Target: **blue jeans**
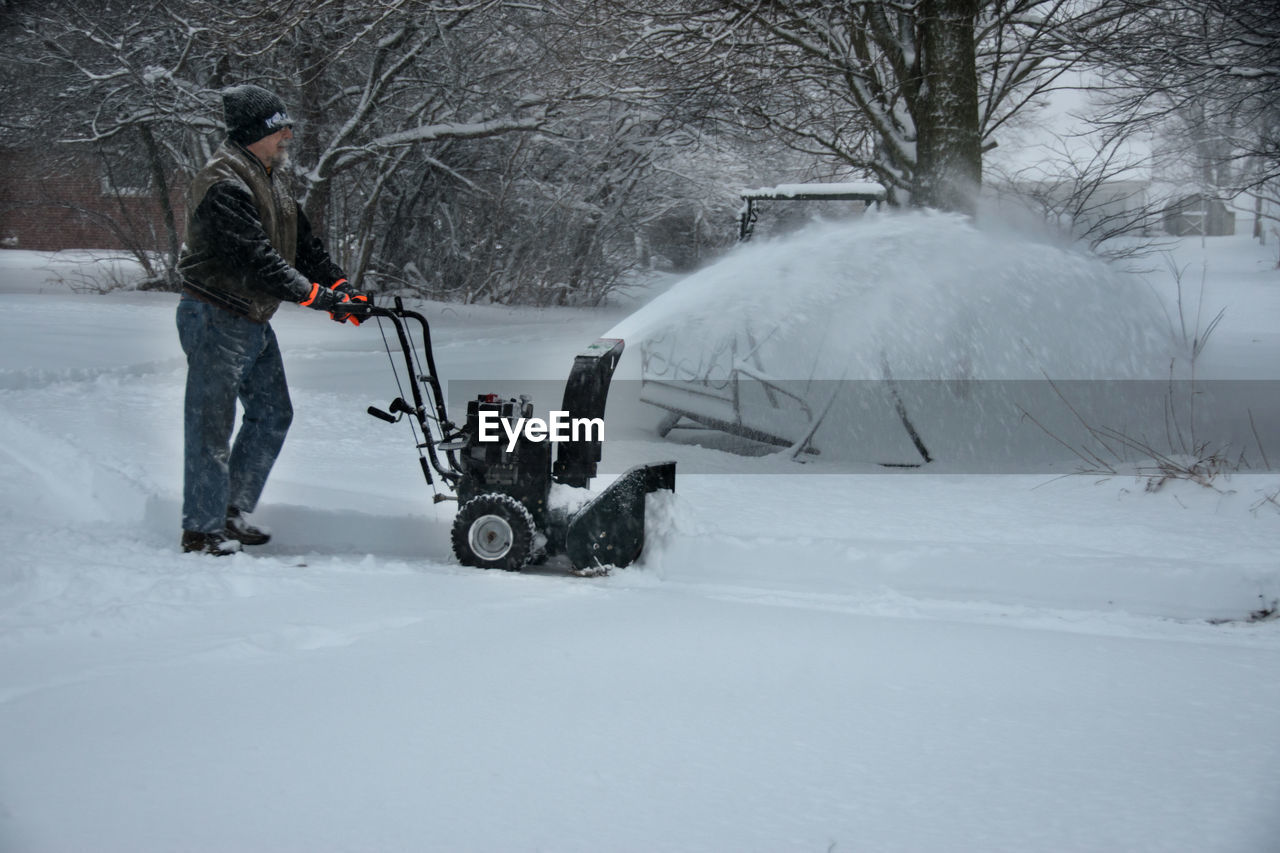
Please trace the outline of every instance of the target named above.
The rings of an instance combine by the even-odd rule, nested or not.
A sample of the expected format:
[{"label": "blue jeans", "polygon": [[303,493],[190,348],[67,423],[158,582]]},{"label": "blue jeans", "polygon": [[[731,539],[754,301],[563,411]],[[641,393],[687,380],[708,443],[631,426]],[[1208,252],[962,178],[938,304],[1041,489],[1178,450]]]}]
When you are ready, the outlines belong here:
[{"label": "blue jeans", "polygon": [[[290,425],[293,413],[278,343],[270,325],[257,323],[185,295],[178,304],[176,320],[180,341],[188,362],[184,410],[184,457],[183,530],[218,532],[223,530],[230,505],[249,513],[254,510]],[[235,441],[231,444],[237,398],[245,409]]]}]

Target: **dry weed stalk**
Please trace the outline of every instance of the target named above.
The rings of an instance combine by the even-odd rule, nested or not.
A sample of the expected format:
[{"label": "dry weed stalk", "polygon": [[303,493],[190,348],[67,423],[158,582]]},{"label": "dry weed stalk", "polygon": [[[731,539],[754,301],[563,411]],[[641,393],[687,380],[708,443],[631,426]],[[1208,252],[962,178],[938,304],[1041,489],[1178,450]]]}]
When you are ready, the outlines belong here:
[{"label": "dry weed stalk", "polygon": [[[1169,383],[1164,402],[1165,440],[1168,450],[1163,451],[1145,437],[1136,437],[1116,428],[1094,425],[1085,418],[1053,379],[1042,373],[1052,389],[1097,446],[1074,446],[1061,438],[1025,409],[1021,409],[1023,416],[1081,460],[1080,474],[1114,476],[1134,457],[1137,476],[1146,480],[1146,491],[1155,492],[1171,480],[1185,480],[1216,490],[1216,482],[1249,465],[1243,451],[1233,457],[1229,446],[1216,446],[1198,436],[1196,431],[1197,363],[1212,335],[1225,315],[1225,307],[1219,310],[1207,324],[1203,323],[1206,269],[1202,269],[1200,289],[1193,317],[1188,309],[1183,288],[1185,268],[1176,266],[1170,256],[1166,260],[1175,282],[1177,319],[1167,314],[1171,336],[1184,352],[1189,371],[1188,392],[1184,401],[1177,398],[1177,357],[1170,360]],[[1265,470],[1272,469],[1249,410],[1249,421]],[[1270,503],[1280,507],[1275,494],[1258,503]]]}]

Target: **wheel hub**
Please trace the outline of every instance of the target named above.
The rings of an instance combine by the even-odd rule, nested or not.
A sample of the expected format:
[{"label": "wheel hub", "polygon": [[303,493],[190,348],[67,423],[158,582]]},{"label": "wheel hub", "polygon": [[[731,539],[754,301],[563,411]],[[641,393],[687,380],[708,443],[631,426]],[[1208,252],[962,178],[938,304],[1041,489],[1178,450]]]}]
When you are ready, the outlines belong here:
[{"label": "wheel hub", "polygon": [[493,561],[503,559],[511,549],[514,541],[514,533],[507,520],[497,515],[489,514],[477,518],[470,527],[468,541],[472,551],[482,560]]}]

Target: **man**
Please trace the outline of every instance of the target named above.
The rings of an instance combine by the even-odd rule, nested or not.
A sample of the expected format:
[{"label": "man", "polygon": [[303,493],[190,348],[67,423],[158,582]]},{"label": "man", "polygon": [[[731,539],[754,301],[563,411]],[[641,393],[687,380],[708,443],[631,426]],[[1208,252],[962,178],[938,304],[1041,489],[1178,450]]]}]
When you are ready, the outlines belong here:
[{"label": "man", "polygon": [[[193,180],[185,245],[178,264],[185,284],[177,312],[178,332],[188,363],[184,410],[183,551],[220,555],[267,542],[270,535],[244,518],[254,510],[292,420],[292,407],[276,338],[269,321],[282,300],[329,312],[336,321],[357,320],[339,309],[341,303],[368,298],[351,290],[341,269],[332,261],[301,210],[282,184],[277,170],[286,163],[293,125],[279,96],[254,85],[240,85],[223,91],[223,105],[228,137]],[[243,420],[232,444],[236,399],[243,405]]]}]

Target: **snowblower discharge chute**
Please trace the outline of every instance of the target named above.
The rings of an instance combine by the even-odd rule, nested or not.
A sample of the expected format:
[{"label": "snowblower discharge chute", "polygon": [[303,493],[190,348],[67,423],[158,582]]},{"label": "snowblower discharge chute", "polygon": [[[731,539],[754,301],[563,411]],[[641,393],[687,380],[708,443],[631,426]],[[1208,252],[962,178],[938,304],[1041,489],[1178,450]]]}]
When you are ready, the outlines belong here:
[{"label": "snowblower discharge chute", "polygon": [[[675,462],[635,465],[599,493],[586,492],[602,457],[602,431],[581,429],[559,442],[533,440],[517,426],[534,413],[529,397],[501,399],[496,394],[481,395],[468,403],[465,423],[460,429],[449,420],[432,350],[429,323],[421,314],[406,309],[398,297],[391,308],[371,305],[358,311],[392,321],[408,372],[412,403],[398,396],[385,411],[369,406],[369,414],[394,424],[407,414],[412,419],[424,477],[434,489],[438,480],[454,492],[452,496],[435,492],[435,502],[457,499],[459,507],[450,532],[454,553],[463,565],[519,571],[531,562],[566,555],[576,573],[590,573],[631,564],[644,548],[646,495],[661,490],[675,491]],[[576,357],[563,394],[562,411],[573,415],[575,421],[602,423],[609,385],[625,344],[622,340],[599,339]],[[423,360],[419,359],[409,332],[409,319],[421,326]],[[492,440],[494,424],[505,424],[496,431],[501,440]]]}]

